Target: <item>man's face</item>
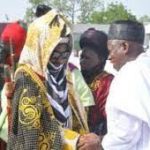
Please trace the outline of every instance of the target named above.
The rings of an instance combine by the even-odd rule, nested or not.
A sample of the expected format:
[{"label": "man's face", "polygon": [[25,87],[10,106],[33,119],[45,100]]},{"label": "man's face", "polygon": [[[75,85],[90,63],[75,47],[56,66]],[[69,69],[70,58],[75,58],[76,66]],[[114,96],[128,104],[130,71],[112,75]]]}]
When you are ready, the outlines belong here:
[{"label": "man's face", "polygon": [[109,55],[109,59],[113,65],[113,66],[117,71],[121,69],[120,68],[125,64],[126,57],[124,56],[126,56],[126,52],[124,48],[123,41],[115,40],[108,40],[108,44],[106,45],[108,45]]},{"label": "man's face", "polygon": [[90,70],[101,63],[101,62],[98,56],[95,51],[91,50],[89,49],[91,48],[86,47],[84,48],[83,49],[80,60],[81,69],[84,70]]},{"label": "man's face", "polygon": [[67,49],[67,45],[65,44],[58,44],[54,50],[50,58],[50,62],[54,64],[54,65],[58,67],[59,66],[63,64],[67,63],[68,59],[70,55],[70,51]]}]

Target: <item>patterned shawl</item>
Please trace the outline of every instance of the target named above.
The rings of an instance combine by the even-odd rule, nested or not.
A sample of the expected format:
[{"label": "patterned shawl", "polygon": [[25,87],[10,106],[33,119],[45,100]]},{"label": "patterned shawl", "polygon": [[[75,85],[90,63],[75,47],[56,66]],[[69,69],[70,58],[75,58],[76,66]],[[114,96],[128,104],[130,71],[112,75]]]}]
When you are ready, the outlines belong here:
[{"label": "patterned shawl", "polygon": [[66,65],[59,66],[62,67],[59,69],[53,68],[56,67],[51,64],[48,64],[47,81],[48,98],[51,104],[56,118],[67,127],[68,127],[67,123],[70,115],[71,115],[70,108],[68,104],[68,94],[67,85],[66,74],[65,69],[66,71]]},{"label": "patterned shawl", "polygon": [[[65,83],[60,85],[55,79],[55,76],[50,71],[50,75],[45,75],[48,68],[48,70],[52,70],[47,67],[48,62],[53,51],[58,44],[58,43],[62,43],[66,36],[71,33],[71,29],[70,29],[69,25],[63,17],[53,10],[47,14],[40,18],[34,21],[29,27],[26,43],[24,48],[19,62],[20,64],[24,64],[24,63],[31,67],[37,74],[39,74],[44,77],[48,80],[47,84],[48,88],[48,97],[51,104],[53,108],[54,113],[58,120],[64,123],[66,122],[68,117],[69,117],[69,110],[67,97],[66,96],[65,101],[59,105],[59,101],[66,95],[64,95],[67,90],[65,85],[67,81],[62,77],[65,76],[65,72],[64,75],[62,74],[61,80],[62,78],[64,82]],[[64,66],[62,72],[64,72],[65,69],[66,71],[66,66],[64,69]],[[64,89],[59,89],[62,87]],[[69,45],[69,41],[68,39],[68,43]],[[63,95],[60,93],[64,93]],[[58,111],[61,110],[63,111]]]},{"label": "patterned shawl", "polygon": [[55,10],[51,10],[45,15],[37,19],[29,26],[27,36],[26,42],[21,55],[20,59],[19,64],[26,64],[34,70],[35,72],[44,77],[47,67],[48,62],[51,55],[54,49],[57,45],[62,39],[64,37],[71,33],[70,25],[64,17],[56,12]]}]

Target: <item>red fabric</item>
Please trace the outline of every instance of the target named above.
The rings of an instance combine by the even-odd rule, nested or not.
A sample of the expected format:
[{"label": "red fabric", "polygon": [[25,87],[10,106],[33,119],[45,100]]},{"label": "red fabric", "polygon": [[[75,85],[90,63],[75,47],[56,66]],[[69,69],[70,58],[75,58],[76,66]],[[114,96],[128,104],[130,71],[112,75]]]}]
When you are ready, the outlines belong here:
[{"label": "red fabric", "polygon": [[[15,54],[15,58],[18,59],[20,55],[22,49],[24,45],[26,37],[26,30],[18,23],[20,22],[13,22],[15,23],[11,23],[7,25],[4,29],[2,34],[1,35],[1,40],[5,43],[10,43],[10,39],[11,39],[13,47],[14,52]],[[6,63],[10,65],[11,63],[10,56],[9,56],[6,61]]]},{"label": "red fabric", "polygon": [[105,107],[107,97],[109,92],[109,88],[112,80],[113,79],[113,75],[109,74],[105,72],[96,77],[94,81],[90,85],[90,87],[94,96],[95,104],[94,106],[90,107],[89,112],[89,124],[93,126],[93,127],[97,125],[101,119],[106,118]]},{"label": "red fabric", "polygon": [[7,149],[7,145],[4,141],[0,139],[0,150],[6,150]]}]

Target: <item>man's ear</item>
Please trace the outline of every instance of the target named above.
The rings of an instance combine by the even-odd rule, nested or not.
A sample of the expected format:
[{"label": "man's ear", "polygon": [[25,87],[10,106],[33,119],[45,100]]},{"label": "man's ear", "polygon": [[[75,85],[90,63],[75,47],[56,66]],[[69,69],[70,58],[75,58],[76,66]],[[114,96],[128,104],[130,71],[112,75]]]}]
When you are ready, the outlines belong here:
[{"label": "man's ear", "polygon": [[126,55],[129,51],[129,43],[125,41],[122,43],[123,50]]}]

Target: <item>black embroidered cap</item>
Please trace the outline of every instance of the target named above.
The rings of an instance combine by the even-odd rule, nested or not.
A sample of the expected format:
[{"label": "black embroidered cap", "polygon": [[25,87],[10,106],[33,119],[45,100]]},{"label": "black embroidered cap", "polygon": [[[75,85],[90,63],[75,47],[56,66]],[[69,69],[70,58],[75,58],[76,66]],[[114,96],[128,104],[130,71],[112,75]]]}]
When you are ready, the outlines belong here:
[{"label": "black embroidered cap", "polygon": [[143,24],[136,21],[126,20],[119,20],[114,22],[110,25],[110,26],[108,34],[108,40],[115,40],[113,39],[123,40],[132,41],[142,44],[144,43],[145,30]]}]

